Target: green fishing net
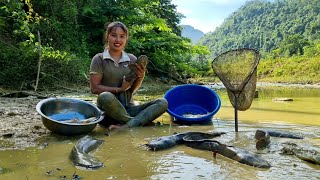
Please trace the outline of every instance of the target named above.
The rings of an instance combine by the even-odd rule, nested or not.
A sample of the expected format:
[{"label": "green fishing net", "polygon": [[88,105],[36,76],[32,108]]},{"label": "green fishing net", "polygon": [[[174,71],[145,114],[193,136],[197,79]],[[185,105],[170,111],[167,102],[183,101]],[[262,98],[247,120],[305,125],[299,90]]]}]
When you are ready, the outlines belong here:
[{"label": "green fishing net", "polygon": [[214,59],[212,63],[212,67],[214,72],[226,87],[229,99],[233,107],[237,110],[245,111],[250,108],[255,95],[256,86],[257,78],[257,68],[260,58],[260,54],[257,50],[244,48],[242,49],[237,49],[228,51],[220,55]]}]

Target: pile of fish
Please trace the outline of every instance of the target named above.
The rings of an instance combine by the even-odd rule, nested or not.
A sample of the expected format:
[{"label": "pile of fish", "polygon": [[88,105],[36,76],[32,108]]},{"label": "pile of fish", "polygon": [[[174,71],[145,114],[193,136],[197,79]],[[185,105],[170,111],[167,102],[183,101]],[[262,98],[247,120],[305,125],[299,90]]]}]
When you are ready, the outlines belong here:
[{"label": "pile of fish", "polygon": [[[197,132],[187,132],[185,133],[180,133],[174,134],[170,136],[166,136],[160,137],[151,141],[145,145],[148,150],[156,151],[170,148],[180,144],[183,144],[189,147],[196,149],[205,150],[213,152],[215,158],[217,153],[223,156],[234,160],[240,163],[248,165],[255,167],[264,168],[270,168],[271,166],[267,161],[257,154],[252,153],[244,149],[224,144],[211,139],[226,133],[220,132],[205,133]],[[271,141],[270,137],[286,138],[295,139],[303,139],[303,137],[298,135],[293,134],[288,132],[268,130],[257,130],[255,134],[256,144],[257,150],[262,150],[269,147]],[[282,153],[285,154],[295,155],[297,157],[303,160],[316,164],[320,164],[320,156],[318,151],[314,150],[310,150],[304,149],[296,145],[289,147],[287,146],[282,149]]]},{"label": "pile of fish", "polygon": [[[218,154],[241,163],[255,167],[262,168],[269,168],[271,167],[270,163],[257,154],[253,153],[241,148],[221,143],[212,139],[227,133],[223,132],[185,132],[183,133],[176,133],[172,135],[159,137],[143,145],[143,146],[152,151],[156,151],[168,149],[180,145],[184,145],[191,148],[213,152],[214,158]],[[104,166],[103,163],[96,158],[88,154],[90,152],[99,147],[104,141],[96,139],[87,135],[80,139],[73,148],[70,155],[70,159],[76,166],[91,169],[97,169]],[[290,155],[294,155],[300,159],[309,162],[320,165],[320,154],[318,150],[311,150],[307,148],[300,147],[293,143],[288,143],[283,145],[282,154]],[[257,150],[262,150],[269,147],[271,141],[270,137],[300,139],[304,139],[301,136],[286,132],[263,130],[257,130],[255,134],[256,146]]]},{"label": "pile of fish", "polygon": [[[301,147],[294,143],[286,143],[282,145],[284,146],[282,149],[282,154],[290,155],[294,155],[300,159],[311,163],[320,165],[320,154],[318,150],[313,149],[309,147]],[[270,142],[270,137],[288,138],[293,139],[303,139],[303,137],[298,135],[292,134],[288,132],[271,131],[263,130],[257,130],[255,135],[256,143],[256,147],[258,150],[262,150],[269,147]]]},{"label": "pile of fish", "polygon": [[210,151],[214,153],[214,155],[217,153],[221,155],[239,162],[245,164],[261,168],[269,168],[272,166],[268,162],[258,155],[249,152],[243,149],[232,146],[226,145],[214,140],[209,140],[216,137],[226,133],[222,132],[202,133],[200,132],[188,132],[184,133],[180,133],[170,136],[166,136],[155,139],[145,145],[150,150],[156,151],[159,150],[167,149],[179,144],[183,144],[189,147],[197,149]]}]

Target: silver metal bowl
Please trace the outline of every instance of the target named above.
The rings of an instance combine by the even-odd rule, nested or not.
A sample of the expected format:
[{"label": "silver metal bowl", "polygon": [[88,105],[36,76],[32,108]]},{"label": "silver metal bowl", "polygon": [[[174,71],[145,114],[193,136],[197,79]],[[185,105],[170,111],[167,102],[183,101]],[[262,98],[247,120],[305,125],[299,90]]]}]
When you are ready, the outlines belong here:
[{"label": "silver metal bowl", "polygon": [[49,98],[41,101],[37,104],[36,108],[37,112],[41,115],[42,122],[46,128],[55,133],[63,135],[76,135],[85,134],[91,132],[96,126],[104,117],[98,107],[88,102],[76,99],[68,98]]}]

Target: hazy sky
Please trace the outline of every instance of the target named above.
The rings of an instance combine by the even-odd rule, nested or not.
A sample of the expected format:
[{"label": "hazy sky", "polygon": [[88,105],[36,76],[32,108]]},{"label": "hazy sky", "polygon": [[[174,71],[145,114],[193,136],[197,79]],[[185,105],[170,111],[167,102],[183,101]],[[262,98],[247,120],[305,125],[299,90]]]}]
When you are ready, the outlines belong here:
[{"label": "hazy sky", "polygon": [[177,11],[187,16],[181,20],[181,25],[190,25],[197,29],[198,29],[205,33],[212,31],[223,22],[224,19],[243,5],[244,5],[247,0],[172,0],[172,4],[177,5]]}]

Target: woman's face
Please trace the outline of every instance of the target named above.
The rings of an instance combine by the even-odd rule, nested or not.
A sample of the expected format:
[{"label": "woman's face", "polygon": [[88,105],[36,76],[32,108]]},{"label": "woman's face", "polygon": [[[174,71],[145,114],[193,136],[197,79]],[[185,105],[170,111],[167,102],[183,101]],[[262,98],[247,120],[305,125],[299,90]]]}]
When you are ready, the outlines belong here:
[{"label": "woman's face", "polygon": [[114,51],[121,51],[125,48],[127,41],[127,35],[124,30],[120,27],[116,27],[111,30],[111,31],[108,35],[107,39],[108,45],[109,50]]}]

